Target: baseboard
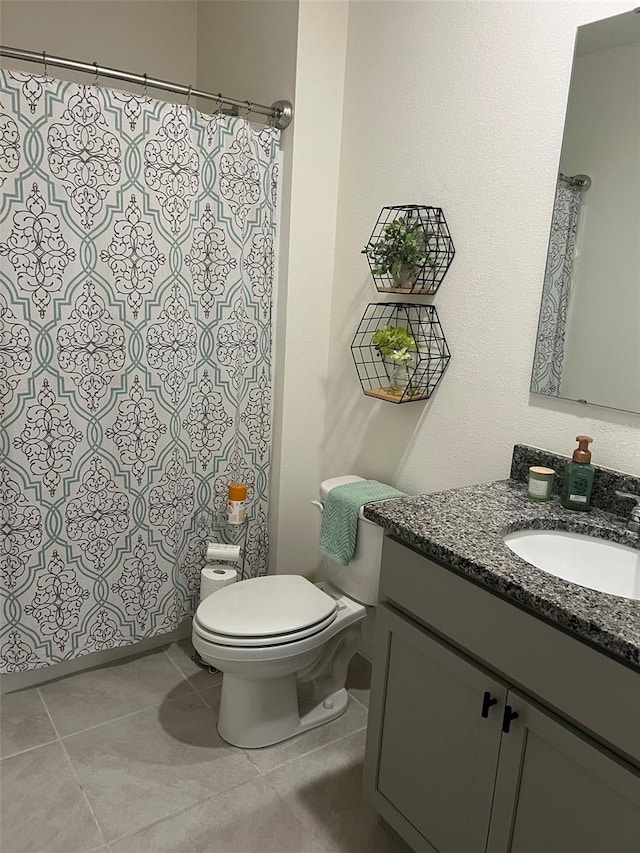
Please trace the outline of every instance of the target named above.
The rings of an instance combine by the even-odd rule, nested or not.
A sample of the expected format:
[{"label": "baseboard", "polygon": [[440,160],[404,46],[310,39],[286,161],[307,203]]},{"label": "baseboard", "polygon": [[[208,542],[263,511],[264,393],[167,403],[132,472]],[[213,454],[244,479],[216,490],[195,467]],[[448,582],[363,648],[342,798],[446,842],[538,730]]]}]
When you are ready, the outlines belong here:
[{"label": "baseboard", "polygon": [[44,684],[62,677],[93,669],[116,661],[146,653],[185,638],[191,636],[191,618],[182,623],[175,631],[150,638],[128,645],[106,650],[55,664],[49,667],[14,673],[3,673],[0,679],[0,694],[9,693]]}]

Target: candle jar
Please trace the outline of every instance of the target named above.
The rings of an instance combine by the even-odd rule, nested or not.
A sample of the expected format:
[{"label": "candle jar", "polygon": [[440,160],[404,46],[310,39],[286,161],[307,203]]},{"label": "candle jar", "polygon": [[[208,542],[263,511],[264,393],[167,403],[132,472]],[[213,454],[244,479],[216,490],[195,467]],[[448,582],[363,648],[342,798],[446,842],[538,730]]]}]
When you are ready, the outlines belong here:
[{"label": "candle jar", "polygon": [[533,501],[542,502],[550,501],[552,492],[555,475],[555,470],[550,468],[539,466],[533,466],[529,468],[528,493],[528,498]]}]

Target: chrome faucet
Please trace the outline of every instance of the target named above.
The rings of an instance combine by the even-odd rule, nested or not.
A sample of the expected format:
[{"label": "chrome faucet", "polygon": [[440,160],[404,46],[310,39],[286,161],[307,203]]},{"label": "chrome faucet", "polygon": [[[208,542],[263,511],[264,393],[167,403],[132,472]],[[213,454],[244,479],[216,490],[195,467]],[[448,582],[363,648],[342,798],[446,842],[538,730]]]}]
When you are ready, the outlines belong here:
[{"label": "chrome faucet", "polygon": [[631,514],[626,526],[627,529],[636,533],[640,533],[640,496],[626,492],[616,490],[615,494],[621,498],[629,498],[635,501],[635,505],[631,508]]}]

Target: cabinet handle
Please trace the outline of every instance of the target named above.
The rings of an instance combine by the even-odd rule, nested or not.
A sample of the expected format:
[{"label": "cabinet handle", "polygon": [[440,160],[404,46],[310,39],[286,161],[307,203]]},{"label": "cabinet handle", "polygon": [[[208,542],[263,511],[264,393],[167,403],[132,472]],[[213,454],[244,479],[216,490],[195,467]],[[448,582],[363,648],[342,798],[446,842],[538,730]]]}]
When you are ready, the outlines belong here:
[{"label": "cabinet handle", "polygon": [[519,717],[518,712],[514,711],[511,706],[507,704],[505,706],[503,718],[502,729],[502,733],[509,733],[511,725],[511,721]]},{"label": "cabinet handle", "polygon": [[489,711],[491,707],[497,703],[497,698],[491,696],[491,694],[489,691],[485,691],[483,695],[483,700],[482,705],[481,716],[486,719],[489,715]]}]

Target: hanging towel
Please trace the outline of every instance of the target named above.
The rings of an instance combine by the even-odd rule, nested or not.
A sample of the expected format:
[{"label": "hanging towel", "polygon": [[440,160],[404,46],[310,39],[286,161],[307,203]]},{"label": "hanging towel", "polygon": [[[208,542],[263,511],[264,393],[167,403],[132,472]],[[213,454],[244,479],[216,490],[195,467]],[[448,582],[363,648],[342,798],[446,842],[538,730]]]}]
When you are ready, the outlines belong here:
[{"label": "hanging towel", "polygon": [[328,493],[323,508],[319,548],[321,553],[340,565],[348,565],[355,552],[358,522],[360,509],[366,503],[407,496],[392,487],[374,480],[359,480],[334,487]]}]

